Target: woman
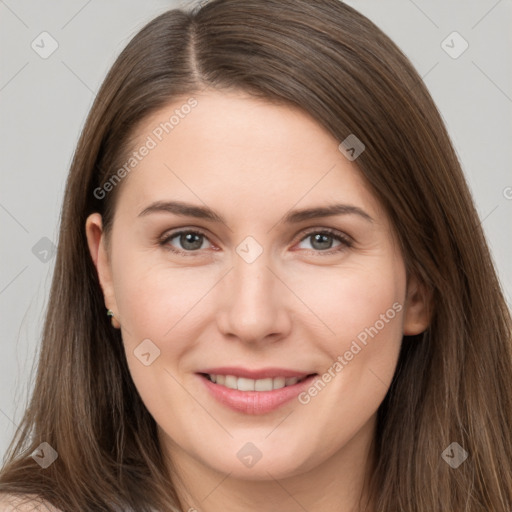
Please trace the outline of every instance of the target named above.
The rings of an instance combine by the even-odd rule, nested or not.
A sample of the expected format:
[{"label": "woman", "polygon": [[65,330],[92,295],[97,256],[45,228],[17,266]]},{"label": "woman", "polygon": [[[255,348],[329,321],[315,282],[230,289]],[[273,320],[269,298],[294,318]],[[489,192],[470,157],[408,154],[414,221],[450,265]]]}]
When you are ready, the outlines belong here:
[{"label": "woman", "polygon": [[504,512],[512,507],[511,376],[510,319],[473,203],[443,122],[422,81],[400,50],[369,20],[337,0],[214,0],[195,12],[170,11],[153,20],[130,42],[110,71],[96,99],[79,142],[67,184],[57,258],[34,394],[0,477],[0,489],[8,499],[37,498],[63,511],[130,510],[280,510]]}]

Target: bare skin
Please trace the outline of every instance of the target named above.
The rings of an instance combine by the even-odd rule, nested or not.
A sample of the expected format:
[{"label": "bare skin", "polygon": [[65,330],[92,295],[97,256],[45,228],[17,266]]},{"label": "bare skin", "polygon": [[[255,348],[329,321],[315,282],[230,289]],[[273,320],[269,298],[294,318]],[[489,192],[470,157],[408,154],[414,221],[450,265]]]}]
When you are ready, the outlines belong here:
[{"label": "bare skin", "polygon": [[[306,113],[288,106],[278,106],[242,94],[209,91],[196,95],[197,106],[143,158],[122,183],[114,219],[110,252],[106,250],[101,216],[96,213],[87,218],[86,229],[91,256],[97,268],[107,308],[111,309],[120,325],[131,375],[145,404],[159,426],[159,439],[169,461],[176,467],[182,481],[178,488],[183,507],[209,512],[294,511],[353,512],[365,509],[357,504],[366,493],[365,480],[372,470],[372,450],[377,410],[385,396],[395,370],[403,335],[423,332],[428,324],[426,297],[416,280],[408,276],[389,220],[357,169],[338,149],[338,142]],[[213,398],[199,373],[204,368],[234,366],[250,369],[283,368],[331,376],[320,391],[304,394],[265,414],[249,414],[231,409]],[[140,213],[157,201],[180,201],[215,210],[225,222],[165,212]],[[332,205],[336,203],[357,207],[345,213],[287,223],[281,222],[292,210]],[[187,99],[178,100],[138,126],[138,148],[157,126]],[[146,338],[160,355],[147,366],[133,353]],[[262,457],[250,467],[237,454],[245,446]],[[259,251],[263,251],[250,264],[242,255]],[[342,357],[341,371],[332,367]]]}]

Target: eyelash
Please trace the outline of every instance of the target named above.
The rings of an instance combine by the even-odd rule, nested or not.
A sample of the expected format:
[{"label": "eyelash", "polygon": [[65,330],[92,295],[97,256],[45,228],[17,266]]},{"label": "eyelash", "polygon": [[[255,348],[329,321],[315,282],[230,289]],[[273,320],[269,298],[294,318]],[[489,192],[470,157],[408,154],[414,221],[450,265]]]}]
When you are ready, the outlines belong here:
[{"label": "eyelash", "polygon": [[[309,231],[299,240],[299,243],[305,240],[309,237],[316,234],[327,235],[342,243],[336,248],[324,251],[318,250],[307,250],[308,252],[326,256],[341,252],[346,249],[352,247],[353,241],[346,235],[336,230],[328,228],[322,228]],[[202,236],[208,238],[206,234],[199,230],[190,229],[188,230],[182,230],[172,233],[167,233],[160,237],[158,241],[159,245],[173,253],[185,256],[195,256],[200,250],[189,251],[185,251],[177,249],[168,243],[171,240],[182,234],[190,234]]]}]

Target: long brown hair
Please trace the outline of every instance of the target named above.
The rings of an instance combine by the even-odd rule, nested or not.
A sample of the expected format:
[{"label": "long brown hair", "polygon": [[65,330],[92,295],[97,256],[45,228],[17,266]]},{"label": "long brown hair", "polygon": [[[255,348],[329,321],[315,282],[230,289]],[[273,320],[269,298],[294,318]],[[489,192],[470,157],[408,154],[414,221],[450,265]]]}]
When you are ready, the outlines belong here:
[{"label": "long brown hair", "polygon": [[[164,510],[179,503],[158,443],[156,424],[142,402],[131,379],[120,334],[110,326],[96,272],[86,244],[85,220],[92,211],[101,213],[108,234],[120,186],[101,199],[93,192],[107,182],[127,158],[136,126],[149,115],[175,99],[209,88],[242,90],[258,97],[301,107],[340,141],[354,133],[367,147],[355,163],[394,223],[409,275],[415,275],[432,294],[432,324],[423,334],[404,338],[396,373],[386,398],[379,408],[376,442],[377,463],[372,478],[372,501],[375,512],[504,512],[512,509],[512,372],[511,321],[471,197],[442,119],[422,80],[399,48],[373,22],[338,0],[214,0],[193,11],[170,10],[150,22],[132,40],[114,63],[98,94],[82,132],[67,181],[55,269],[41,345],[37,376],[30,402],[0,474],[0,491],[23,495],[37,495],[65,511]],[[29,455],[44,441],[60,455],[52,465],[43,471]],[[444,461],[441,453],[455,441],[468,453],[468,459],[456,469]]]}]

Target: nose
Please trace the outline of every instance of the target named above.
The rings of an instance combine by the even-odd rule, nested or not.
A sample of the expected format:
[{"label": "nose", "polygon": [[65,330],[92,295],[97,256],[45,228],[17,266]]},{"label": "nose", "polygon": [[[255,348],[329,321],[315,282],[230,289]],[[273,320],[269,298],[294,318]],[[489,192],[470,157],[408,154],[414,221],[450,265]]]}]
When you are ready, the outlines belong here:
[{"label": "nose", "polygon": [[219,291],[220,295],[217,316],[218,327],[224,336],[250,344],[272,343],[287,337],[291,328],[291,319],[290,310],[293,295],[279,277],[277,272],[270,265],[271,263],[264,252],[251,264],[236,255],[233,268],[223,280],[223,284]]}]

